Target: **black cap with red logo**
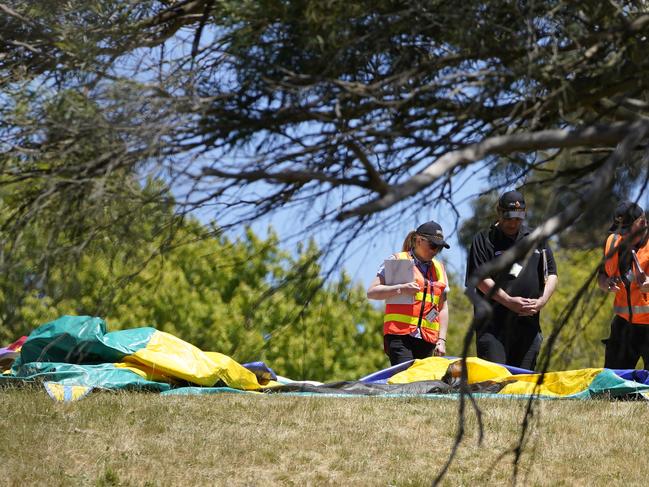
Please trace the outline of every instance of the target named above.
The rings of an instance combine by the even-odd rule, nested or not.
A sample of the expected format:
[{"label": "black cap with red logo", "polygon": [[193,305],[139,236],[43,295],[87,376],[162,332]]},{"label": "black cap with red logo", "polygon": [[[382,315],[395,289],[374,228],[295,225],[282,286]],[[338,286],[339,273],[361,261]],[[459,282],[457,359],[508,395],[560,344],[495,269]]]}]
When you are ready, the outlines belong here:
[{"label": "black cap with red logo", "polygon": [[515,218],[524,219],[526,215],[526,204],[522,193],[514,190],[512,191],[508,191],[501,195],[498,202],[498,208],[504,218]]}]

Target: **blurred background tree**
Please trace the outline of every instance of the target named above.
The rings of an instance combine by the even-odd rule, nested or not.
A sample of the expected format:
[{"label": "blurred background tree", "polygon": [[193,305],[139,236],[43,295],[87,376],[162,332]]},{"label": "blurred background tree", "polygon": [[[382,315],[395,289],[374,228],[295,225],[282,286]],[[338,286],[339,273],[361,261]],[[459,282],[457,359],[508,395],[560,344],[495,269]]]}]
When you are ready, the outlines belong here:
[{"label": "blurred background tree", "polygon": [[[596,0],[520,2],[361,1],[355,2],[305,0],[271,1],[155,0],[141,3],[116,0],[29,1],[0,0],[0,267],[2,271],[2,334],[9,339],[55,312],[84,312],[117,318],[121,327],[150,321],[189,340],[243,359],[302,352],[295,373],[327,372],[338,378],[364,355],[351,350],[350,337],[363,347],[376,340],[366,366],[380,362],[380,318],[345,275],[321,267],[320,255],[338,252],[341,257],[354,239],[389,230],[426,208],[448,208],[460,219],[457,187],[469,185],[476,216],[463,224],[460,233],[463,242],[491,218],[496,195],[507,187],[521,187],[529,197],[531,225],[558,220],[548,231],[562,263],[584,265],[596,255],[614,200],[646,191],[649,96],[649,18],[644,1],[601,2]],[[309,243],[288,257],[274,235],[261,240],[249,232],[239,240],[225,238],[225,232],[298,207],[304,211],[294,230],[303,242],[315,228],[327,228],[332,242],[319,250]],[[455,276],[452,306],[455,317],[448,344],[456,343],[455,330],[466,329],[471,307],[461,293],[463,276]],[[580,288],[582,274],[561,268],[561,292]],[[203,264],[203,255],[213,255],[219,270]],[[579,336],[600,335],[599,325]],[[203,244],[218,248],[216,258]],[[263,254],[258,259],[245,246]],[[191,219],[200,213],[202,225]]]}]

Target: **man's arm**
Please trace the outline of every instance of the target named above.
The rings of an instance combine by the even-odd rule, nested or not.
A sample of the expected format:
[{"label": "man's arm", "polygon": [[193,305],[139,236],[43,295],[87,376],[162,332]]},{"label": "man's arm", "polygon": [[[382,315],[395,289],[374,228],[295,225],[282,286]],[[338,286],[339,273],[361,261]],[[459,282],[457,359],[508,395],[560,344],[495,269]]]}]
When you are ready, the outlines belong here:
[{"label": "man's arm", "polygon": [[541,301],[541,307],[545,306],[554,292],[556,288],[558,281],[558,277],[556,274],[548,275],[547,280],[545,284],[543,293],[541,297],[537,299],[537,302]]},{"label": "man's arm", "polygon": [[556,288],[558,281],[558,276],[555,274],[550,274],[547,278],[542,296],[536,299],[529,299],[530,302],[519,315],[523,316],[531,316],[540,312],[541,309],[546,305]]},{"label": "man's arm", "polygon": [[619,287],[620,281],[620,277],[609,277],[603,269],[598,272],[597,283],[598,287],[602,290],[608,292],[618,292],[621,288]]},{"label": "man's arm", "polygon": [[[488,244],[486,235],[483,232],[474,237],[467,260],[467,267],[465,285],[469,285],[469,279],[473,272],[483,264],[489,261],[494,257]],[[522,313],[530,300],[525,298],[515,297],[511,296],[500,287],[494,294],[491,299],[518,314]],[[477,289],[481,291],[485,296],[495,287],[495,281],[491,278],[485,278],[476,285]]]},{"label": "man's arm", "polygon": [[[621,284],[621,280],[619,276],[609,276],[604,263],[602,263],[598,271],[597,282],[598,287],[602,290],[608,292],[612,292],[616,293],[621,289],[620,284]],[[604,262],[618,252],[616,247],[612,255],[607,255],[607,251],[608,239],[605,245],[603,250],[604,258]],[[611,238],[609,235],[609,239]]]},{"label": "man's arm", "polygon": [[[501,288],[499,288],[491,297],[491,299],[504,306],[517,314],[526,314],[532,300],[526,298],[510,296],[508,293]],[[478,283],[477,287],[486,297],[494,287],[496,285],[494,280],[490,278],[486,278]]]},{"label": "man's arm", "polygon": [[533,299],[529,311],[528,315],[532,315],[538,313],[548,302],[556,289],[558,281],[557,267],[551,247],[546,244],[542,251],[543,259],[543,272],[542,276],[544,280],[544,286],[542,294],[539,298]]}]

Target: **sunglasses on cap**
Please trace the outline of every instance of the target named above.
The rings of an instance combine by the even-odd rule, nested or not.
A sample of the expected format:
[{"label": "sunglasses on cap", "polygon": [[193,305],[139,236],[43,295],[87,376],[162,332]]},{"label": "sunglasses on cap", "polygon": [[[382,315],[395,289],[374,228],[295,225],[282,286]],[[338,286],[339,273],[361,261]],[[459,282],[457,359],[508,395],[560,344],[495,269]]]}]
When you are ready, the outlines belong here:
[{"label": "sunglasses on cap", "polygon": [[509,220],[525,220],[526,216],[526,212],[523,210],[524,211],[516,210],[507,210],[499,209],[500,216],[504,219]]},{"label": "sunglasses on cap", "polygon": [[441,251],[444,247],[443,245],[438,244],[431,240],[425,237],[421,236],[419,237],[421,238],[427,242],[431,250],[437,250]]}]

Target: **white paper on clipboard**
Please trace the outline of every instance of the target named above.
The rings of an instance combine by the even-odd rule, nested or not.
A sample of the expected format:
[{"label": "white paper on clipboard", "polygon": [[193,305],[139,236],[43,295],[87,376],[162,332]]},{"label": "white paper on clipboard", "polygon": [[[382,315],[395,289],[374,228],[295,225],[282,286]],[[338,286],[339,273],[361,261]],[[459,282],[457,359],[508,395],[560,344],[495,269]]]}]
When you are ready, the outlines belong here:
[{"label": "white paper on clipboard", "polygon": [[[414,269],[414,265],[411,260],[403,259],[392,259],[384,261],[385,280],[385,284],[389,285],[409,283],[415,281]],[[400,295],[395,295],[385,300],[387,304],[414,304],[414,296],[410,295],[402,294]]]}]

